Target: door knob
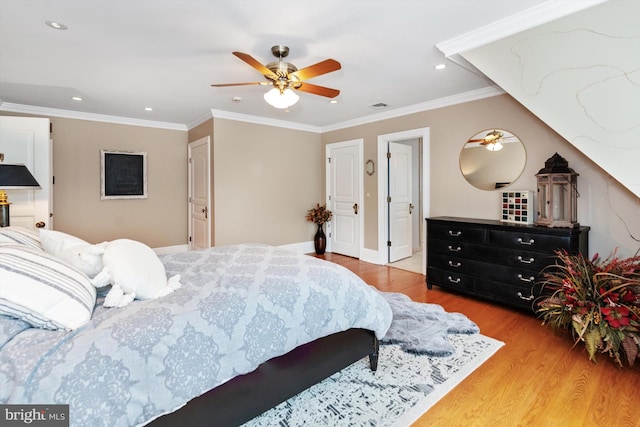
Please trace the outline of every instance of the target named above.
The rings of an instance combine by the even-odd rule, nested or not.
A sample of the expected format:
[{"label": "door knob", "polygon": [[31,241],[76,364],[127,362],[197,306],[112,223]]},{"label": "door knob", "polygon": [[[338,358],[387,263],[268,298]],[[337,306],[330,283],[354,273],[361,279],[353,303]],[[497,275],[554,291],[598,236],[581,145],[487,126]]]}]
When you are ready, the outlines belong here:
[{"label": "door knob", "polygon": [[356,214],[358,214],[358,205],[356,202],[353,206],[354,212]]},{"label": "door knob", "polygon": [[36,229],[37,228],[44,228],[46,224],[44,223],[46,222],[40,221],[35,224]]},{"label": "door knob", "polygon": [[209,208],[205,207],[201,209],[202,213],[204,213],[205,217],[206,220],[208,217],[208,209]]},{"label": "door knob", "polygon": [[409,214],[412,214],[413,208],[414,210],[414,206],[411,202],[409,205]]}]

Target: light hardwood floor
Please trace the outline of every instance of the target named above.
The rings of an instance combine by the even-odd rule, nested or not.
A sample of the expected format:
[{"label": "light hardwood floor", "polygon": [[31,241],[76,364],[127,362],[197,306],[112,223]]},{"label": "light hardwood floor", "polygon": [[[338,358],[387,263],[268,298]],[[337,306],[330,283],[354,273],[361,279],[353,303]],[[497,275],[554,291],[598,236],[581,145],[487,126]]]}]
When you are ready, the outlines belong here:
[{"label": "light hardwood floor", "polygon": [[640,426],[640,366],[619,368],[607,355],[600,355],[597,364],[590,362],[582,345],[573,346],[572,336],[556,334],[533,315],[499,305],[447,292],[436,287],[427,291],[423,275],[386,266],[378,266],[340,255],[329,253],[319,257],[342,265],[356,273],[368,283],[383,291],[403,292],[416,301],[440,304],[448,311],[464,313],[480,327],[481,333],[504,342],[505,346],[420,418],[413,426],[493,426],[539,426],[543,427],[596,426],[618,427],[625,426]]}]

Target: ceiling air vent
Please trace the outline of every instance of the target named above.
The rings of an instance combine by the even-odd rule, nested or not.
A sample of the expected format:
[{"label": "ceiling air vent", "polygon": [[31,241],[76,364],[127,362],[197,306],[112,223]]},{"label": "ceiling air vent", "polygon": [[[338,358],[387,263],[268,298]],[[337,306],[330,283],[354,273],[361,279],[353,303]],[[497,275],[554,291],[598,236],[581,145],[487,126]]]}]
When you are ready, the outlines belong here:
[{"label": "ceiling air vent", "polygon": [[384,103],[380,102],[379,103],[373,104],[369,106],[370,108],[377,109],[382,109],[388,107],[388,105]]}]

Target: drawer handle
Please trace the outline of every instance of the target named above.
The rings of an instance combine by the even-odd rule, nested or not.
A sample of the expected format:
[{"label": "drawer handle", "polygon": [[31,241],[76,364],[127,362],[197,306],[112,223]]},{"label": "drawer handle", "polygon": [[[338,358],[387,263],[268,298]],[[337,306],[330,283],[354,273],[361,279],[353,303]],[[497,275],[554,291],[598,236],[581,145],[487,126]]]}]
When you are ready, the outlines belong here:
[{"label": "drawer handle", "polygon": [[448,276],[449,283],[450,282],[456,284],[460,282],[461,279],[459,278],[454,279],[450,276]]},{"label": "drawer handle", "polygon": [[457,231],[455,232],[451,230],[449,230],[448,233],[449,235],[454,237],[458,237],[462,235],[462,233],[461,231]]},{"label": "drawer handle", "polygon": [[534,295],[533,294],[527,297],[523,296],[521,292],[518,292],[517,295],[522,299],[528,301],[530,301],[534,299]]},{"label": "drawer handle", "polygon": [[534,239],[530,239],[529,241],[525,241],[521,238],[519,238],[517,239],[518,243],[519,243],[523,245],[529,245],[529,246],[533,245],[535,241]]},{"label": "drawer handle", "polygon": [[454,263],[454,262],[450,260],[449,262],[448,260],[448,265],[451,267],[457,268],[461,266],[461,263],[459,262]]},{"label": "drawer handle", "polygon": [[536,260],[532,257],[527,260],[528,259],[524,259],[520,256],[519,255],[517,259],[522,263],[529,264],[531,264]]},{"label": "drawer handle", "polygon": [[523,275],[522,274],[518,274],[517,276],[519,280],[530,283],[535,281],[535,277],[533,276],[528,277],[530,278],[523,277]]},{"label": "drawer handle", "polygon": [[461,247],[459,247],[459,246],[455,248],[450,245],[449,244],[448,249],[452,252],[457,252],[461,251]]}]

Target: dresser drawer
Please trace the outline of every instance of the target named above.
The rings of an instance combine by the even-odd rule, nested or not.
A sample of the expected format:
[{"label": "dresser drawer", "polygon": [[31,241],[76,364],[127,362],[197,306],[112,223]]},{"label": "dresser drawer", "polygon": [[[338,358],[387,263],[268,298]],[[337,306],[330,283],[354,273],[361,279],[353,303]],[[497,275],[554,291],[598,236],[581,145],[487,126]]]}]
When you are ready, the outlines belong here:
[{"label": "dresser drawer", "polygon": [[487,243],[490,245],[518,249],[522,249],[530,251],[550,253],[559,248],[565,248],[569,246],[570,239],[566,236],[532,233],[511,231],[493,230],[489,230]]},{"label": "dresser drawer", "polygon": [[471,242],[484,243],[486,236],[486,229],[464,224],[428,223],[428,237],[437,239],[446,240],[453,242]]},{"label": "dresser drawer", "polygon": [[549,265],[553,265],[557,258],[554,254],[530,251],[515,249],[495,248],[486,252],[494,258],[485,257],[481,258],[485,261],[535,272],[539,272]]},{"label": "dresser drawer", "polygon": [[493,265],[487,265],[487,267],[480,278],[485,280],[499,282],[514,285],[532,286],[542,277],[540,272],[533,271],[521,268]]},{"label": "dresser drawer", "polygon": [[534,285],[518,285],[508,284],[478,280],[476,283],[476,290],[478,294],[490,299],[525,309],[532,310],[533,306],[539,295],[540,290],[540,286]]},{"label": "dresser drawer", "polygon": [[481,273],[485,267],[482,266],[482,264],[472,260],[449,255],[444,255],[432,253],[429,253],[427,263],[428,267],[436,268],[440,270],[447,271],[457,274],[476,275]]},{"label": "dresser drawer", "polygon": [[467,293],[474,293],[474,277],[466,275],[438,269],[432,267],[428,267],[427,270],[426,280],[429,286],[438,286]]},{"label": "dresser drawer", "polygon": [[458,241],[435,239],[429,239],[427,243],[428,249],[427,247],[428,253],[434,253],[459,257],[464,258],[473,258],[478,256],[484,246],[477,245],[470,243]]}]

